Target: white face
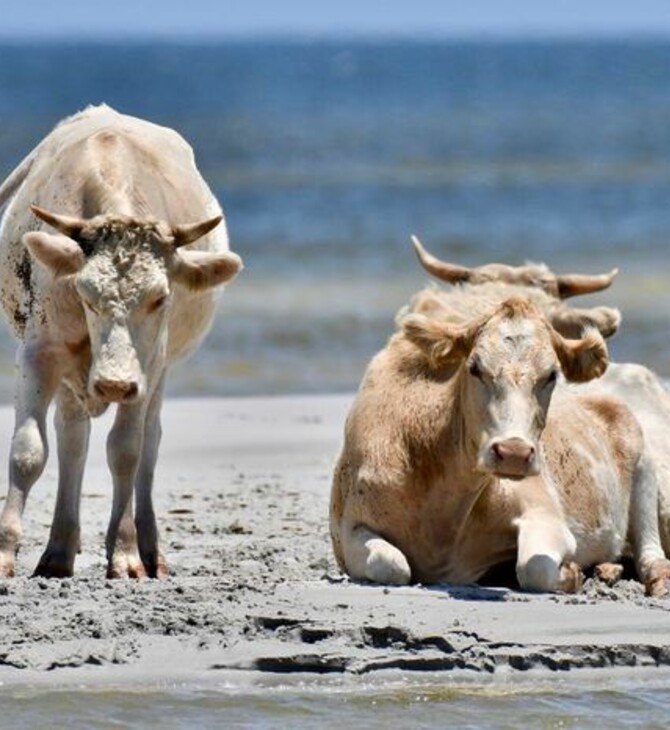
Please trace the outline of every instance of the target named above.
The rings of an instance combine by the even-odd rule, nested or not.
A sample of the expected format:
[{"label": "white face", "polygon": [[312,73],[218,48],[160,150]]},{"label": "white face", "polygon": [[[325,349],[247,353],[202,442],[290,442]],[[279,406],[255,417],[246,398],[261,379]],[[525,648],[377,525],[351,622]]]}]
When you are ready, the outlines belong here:
[{"label": "white face", "polygon": [[32,213],[61,234],[56,235],[40,230],[26,232],[21,239],[32,256],[57,279],[72,275],[85,316],[90,342],[91,363],[87,387],[89,396],[96,401],[92,410],[100,413],[109,402],[132,402],[143,398],[151,388],[152,382],[163,374],[166,353],[170,284],[175,283],[190,292],[201,292],[231,281],[243,267],[241,258],[228,250],[178,250],[205,236],[223,221],[220,214],[200,222],[170,226],[164,222],[109,215],[83,219],[55,214],[31,205]]},{"label": "white face", "polygon": [[533,304],[523,297],[513,296],[501,303],[491,316],[486,315],[465,324],[457,324],[421,314],[410,313],[402,321],[404,337],[422,352],[429,369],[458,367],[458,385],[466,444],[477,451],[477,467],[480,471],[517,480],[540,472],[539,440],[545,425],[551,398],[560,370],[570,382],[586,382],[603,374],[608,364],[607,349],[601,335],[589,327],[580,339],[567,340],[560,335]]},{"label": "white face", "polygon": [[108,251],[93,255],[76,277],[76,286],[85,312],[91,345],[92,359],[88,384],[89,396],[105,402],[133,402],[141,399],[147,394],[148,376],[162,371],[167,343],[167,317],[170,294],[169,282],[164,261],[147,250],[122,253],[122,263],[118,251],[112,256]]},{"label": "white face", "polygon": [[543,322],[529,318],[502,319],[495,317],[482,328],[466,361],[467,374],[466,389],[468,424],[478,436],[478,470],[510,478],[520,478],[539,473],[539,453],[538,442],[544,427],[552,393],[560,371],[560,365],[553,347],[549,331]]}]

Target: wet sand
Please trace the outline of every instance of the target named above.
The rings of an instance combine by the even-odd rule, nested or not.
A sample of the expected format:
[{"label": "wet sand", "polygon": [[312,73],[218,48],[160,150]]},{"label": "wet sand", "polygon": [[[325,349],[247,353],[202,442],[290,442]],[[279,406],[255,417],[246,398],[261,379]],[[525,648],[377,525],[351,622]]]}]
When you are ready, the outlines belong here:
[{"label": "wet sand", "polygon": [[[388,588],[350,583],[340,575],[332,558],[328,533],[328,505],[331,469],[340,445],[344,418],[352,397],[324,396],[256,399],[172,400],[164,407],[164,435],[156,488],[156,504],[165,551],[174,575],[166,581],[106,580],[103,541],[111,502],[111,487],[103,451],[109,417],[95,423],[85,481],[82,509],[82,550],[73,580],[29,579],[47,539],[56,486],[55,457],[29,497],[16,578],[0,580],[0,683],[59,686],[74,681],[106,686],[171,681],[196,684],[224,681],[242,686],[263,677],[305,677],[304,672],[335,677],[380,676],[387,670],[484,677],[544,675],[547,671],[628,668],[643,672],[670,665],[670,601],[646,599],[640,584],[626,580],[612,590],[590,580],[578,596],[529,595],[504,589],[472,587]],[[0,407],[0,442],[5,459],[13,420],[11,407]]]}]

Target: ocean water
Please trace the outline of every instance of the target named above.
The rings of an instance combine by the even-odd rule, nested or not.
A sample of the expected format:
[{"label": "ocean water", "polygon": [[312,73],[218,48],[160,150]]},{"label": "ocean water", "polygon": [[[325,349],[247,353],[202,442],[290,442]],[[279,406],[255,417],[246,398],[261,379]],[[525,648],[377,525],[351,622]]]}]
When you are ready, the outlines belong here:
[{"label": "ocean water", "polygon": [[[438,254],[469,265],[492,261],[544,260],[559,271],[622,269],[614,288],[592,300],[621,307],[625,324],[612,345],[613,357],[643,361],[670,376],[670,74],[670,42],[621,41],[601,42],[347,42],[343,41],[265,42],[1,45],[0,55],[0,175],[8,172],[61,118],[90,103],[105,101],[122,111],[175,127],[193,144],[200,168],[227,211],[232,247],[246,259],[245,273],[226,291],[212,334],[195,358],[175,368],[169,387],[173,395],[237,394],[348,391],[356,387],[368,358],[387,341],[397,309],[429,279],[419,268],[408,240],[416,232]],[[0,335],[0,400],[11,397],[14,344],[4,329]]]},{"label": "ocean water", "polygon": [[153,689],[68,686],[49,690],[32,687],[7,687],[0,698],[4,725],[37,728],[65,727],[82,730],[161,727],[167,730],[189,730],[193,728],[324,730],[363,726],[371,730],[440,728],[515,730],[520,727],[554,730],[624,730],[632,728],[667,729],[668,685],[648,677],[643,681],[611,679],[582,686],[578,678],[546,677],[534,681],[509,679],[496,683],[454,682],[451,678],[432,675],[379,681],[328,682],[308,678],[285,685],[281,679],[261,681],[260,686],[242,690],[226,683],[206,687],[191,687],[175,684]]}]

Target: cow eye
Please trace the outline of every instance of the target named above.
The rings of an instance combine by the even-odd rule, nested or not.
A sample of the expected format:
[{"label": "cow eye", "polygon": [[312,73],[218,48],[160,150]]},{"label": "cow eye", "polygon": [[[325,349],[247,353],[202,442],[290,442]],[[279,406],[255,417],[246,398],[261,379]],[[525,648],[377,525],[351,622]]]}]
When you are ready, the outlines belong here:
[{"label": "cow eye", "polygon": [[470,374],[474,377],[478,379],[483,379],[483,373],[479,364],[475,359],[469,365],[468,369]]},{"label": "cow eye", "polygon": [[155,312],[162,308],[165,304],[167,300],[167,295],[162,295],[152,300],[148,307],[149,312]]},{"label": "cow eye", "polygon": [[558,376],[558,370],[554,369],[549,373],[545,379],[545,386],[547,387],[554,384],[557,380]]}]

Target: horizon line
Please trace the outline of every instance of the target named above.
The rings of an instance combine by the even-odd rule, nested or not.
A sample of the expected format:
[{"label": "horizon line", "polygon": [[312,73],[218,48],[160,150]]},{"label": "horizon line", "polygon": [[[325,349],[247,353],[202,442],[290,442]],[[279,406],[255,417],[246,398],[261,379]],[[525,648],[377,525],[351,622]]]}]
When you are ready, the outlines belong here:
[{"label": "horizon line", "polygon": [[373,31],[342,30],[334,31],[321,30],[309,31],[252,31],[248,30],[232,31],[155,31],[143,30],[136,33],[120,32],[77,33],[67,32],[8,33],[0,31],[0,43],[59,43],[70,44],[167,42],[175,43],[258,42],[294,43],[299,42],[429,42],[450,41],[481,42],[522,42],[527,41],[560,42],[615,41],[670,41],[670,27],[666,29],[584,29],[546,30],[542,29],[506,30]]}]

